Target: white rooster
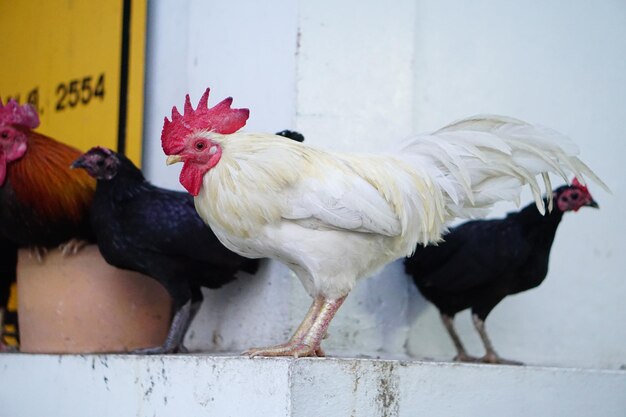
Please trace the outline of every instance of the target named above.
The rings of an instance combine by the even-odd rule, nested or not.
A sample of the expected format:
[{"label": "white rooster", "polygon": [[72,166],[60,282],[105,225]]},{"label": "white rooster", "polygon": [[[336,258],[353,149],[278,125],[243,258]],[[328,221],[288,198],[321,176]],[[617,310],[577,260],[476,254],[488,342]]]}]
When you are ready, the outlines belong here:
[{"label": "white rooster", "polygon": [[194,111],[188,95],[182,116],[174,106],[171,121],[165,118],[161,143],[169,164],[184,162],[179,181],[195,198],[196,210],[224,245],[240,255],[255,258],[266,257],[280,260],[295,272],[314,301],[304,320],[290,340],[282,345],[246,351],[251,356],[322,356],[321,342],[333,317],[358,279],[370,276],[389,262],[411,254],[417,243],[426,244],[440,240],[448,222],[455,218],[481,216],[495,201],[517,200],[522,186],[529,183],[540,211],[544,211],[541,189],[534,177],[542,174],[547,190],[552,189],[547,172],[555,172],[566,180],[571,172],[580,179],[585,174],[603,185],[593,172],[576,157],[577,147],[566,138],[549,129],[536,127],[518,120],[495,116],[474,117],[454,123],[432,134],[415,137],[382,154],[350,154],[321,150],[273,135],[238,132],[245,124],[250,111],[231,108],[231,97],[208,109],[208,88]]}]

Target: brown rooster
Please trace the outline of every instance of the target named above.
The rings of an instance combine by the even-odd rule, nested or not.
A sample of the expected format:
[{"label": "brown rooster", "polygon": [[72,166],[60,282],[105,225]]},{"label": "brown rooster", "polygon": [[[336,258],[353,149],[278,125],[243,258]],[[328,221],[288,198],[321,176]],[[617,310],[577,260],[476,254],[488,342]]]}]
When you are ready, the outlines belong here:
[{"label": "brown rooster", "polygon": [[[15,278],[18,247],[27,247],[41,260],[47,249],[61,245],[65,254],[75,253],[87,242],[93,239],[89,224],[89,211],[95,188],[95,181],[83,171],[71,171],[69,166],[81,153],[76,149],[33,131],[39,124],[39,117],[34,108],[28,104],[21,106],[14,100],[9,100],[5,106],[0,100],[0,246],[3,252],[0,258],[0,312],[4,311],[11,283]],[[0,351],[4,347],[0,340]]]},{"label": "brown rooster", "polygon": [[38,256],[44,255],[47,249],[61,245],[65,254],[77,252],[86,242],[93,240],[89,224],[89,211],[95,188],[95,181],[83,171],[70,170],[71,162],[81,155],[80,151],[46,136],[33,131],[39,124],[39,116],[30,104],[20,105],[15,100],[9,100],[5,106],[0,100],[0,236],[15,243],[18,247],[28,247],[35,250]]}]

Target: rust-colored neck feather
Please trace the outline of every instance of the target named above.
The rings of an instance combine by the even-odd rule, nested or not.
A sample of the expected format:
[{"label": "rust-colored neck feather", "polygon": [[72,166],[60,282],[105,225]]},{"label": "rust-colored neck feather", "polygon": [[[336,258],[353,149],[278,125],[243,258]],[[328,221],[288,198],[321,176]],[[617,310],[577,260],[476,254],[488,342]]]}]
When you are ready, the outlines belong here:
[{"label": "rust-colored neck feather", "polygon": [[68,167],[82,153],[76,149],[35,132],[30,132],[27,150],[24,157],[9,164],[7,177],[11,184],[18,200],[22,204],[33,209],[39,215],[46,219],[71,218],[77,221],[87,213],[92,201],[95,188],[95,180],[83,170],[72,170]]}]

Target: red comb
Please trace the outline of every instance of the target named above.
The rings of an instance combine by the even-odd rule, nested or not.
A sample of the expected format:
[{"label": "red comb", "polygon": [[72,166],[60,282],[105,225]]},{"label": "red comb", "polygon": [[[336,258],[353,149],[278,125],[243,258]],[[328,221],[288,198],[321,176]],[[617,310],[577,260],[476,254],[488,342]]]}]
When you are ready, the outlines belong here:
[{"label": "red comb", "polygon": [[186,95],[184,106],[184,113],[182,116],[174,105],[172,109],[171,121],[165,118],[161,137],[163,150],[168,155],[174,154],[180,151],[183,147],[185,138],[191,133],[204,130],[216,132],[222,134],[230,134],[235,132],[244,127],[249,116],[249,109],[232,109],[230,106],[233,100],[231,97],[226,98],[211,108],[208,107],[208,101],[210,89],[208,87],[199,101],[196,110],[192,107],[189,95]]},{"label": "red comb", "polygon": [[578,179],[575,176],[572,181],[572,186],[573,186],[582,190],[587,193],[589,193],[588,188],[580,183]]},{"label": "red comb", "polygon": [[34,107],[29,104],[19,105],[16,100],[12,99],[9,100],[6,105],[3,105],[0,98],[0,124],[9,125],[20,125],[28,128],[33,129],[39,126],[39,119],[38,114]]}]

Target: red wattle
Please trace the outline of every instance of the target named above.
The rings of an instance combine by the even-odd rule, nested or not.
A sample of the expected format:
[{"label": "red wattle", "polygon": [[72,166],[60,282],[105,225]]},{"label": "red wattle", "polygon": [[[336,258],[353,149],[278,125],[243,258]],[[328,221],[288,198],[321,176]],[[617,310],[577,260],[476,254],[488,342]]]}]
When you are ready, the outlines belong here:
[{"label": "red wattle", "polygon": [[204,173],[201,167],[197,165],[189,163],[184,163],[183,167],[181,171],[179,179],[184,188],[192,195],[195,197],[199,194],[202,185],[202,181]]}]

